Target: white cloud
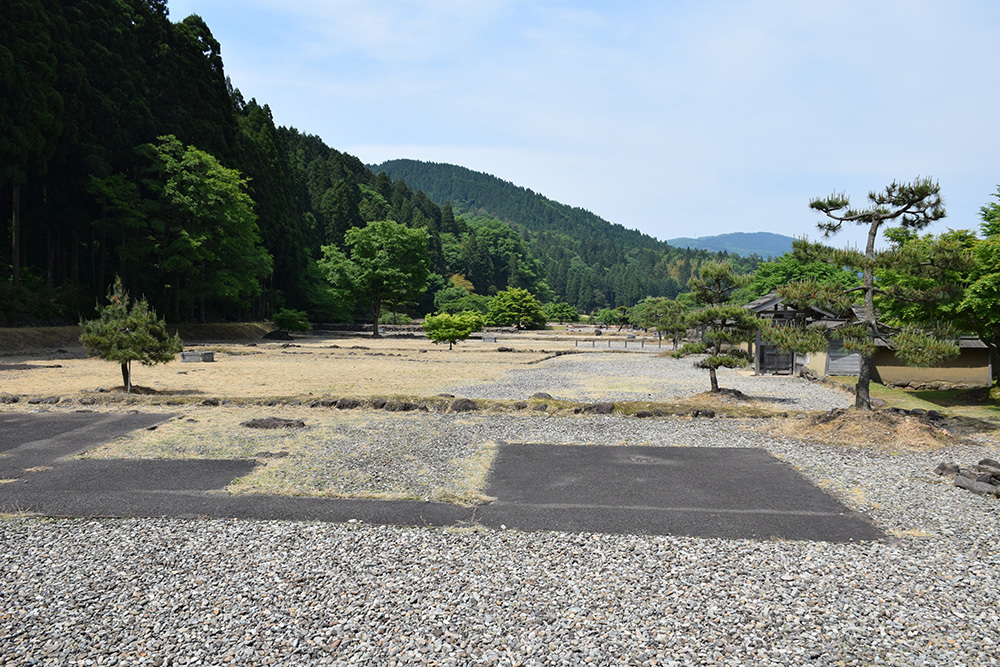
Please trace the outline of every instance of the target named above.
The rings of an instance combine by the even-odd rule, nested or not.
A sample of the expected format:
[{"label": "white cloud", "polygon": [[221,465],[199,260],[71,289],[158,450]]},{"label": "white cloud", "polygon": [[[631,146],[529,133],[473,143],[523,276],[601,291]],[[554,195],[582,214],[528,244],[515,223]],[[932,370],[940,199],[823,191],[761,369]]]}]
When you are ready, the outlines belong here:
[{"label": "white cloud", "polygon": [[171,0],[171,9],[201,12],[222,44],[227,70],[244,93],[271,105],[277,121],[323,137],[331,145],[369,161],[405,157],[456,163],[490,173],[620,223],[662,237],[754,229],[802,234],[817,220],[807,208],[808,198],[842,188],[857,199],[893,180],[928,174],[940,178],[955,227],[975,227],[977,212],[1000,180],[994,161],[1000,145],[994,126],[1000,63],[993,52],[1000,5],[989,0],[942,3],[930,0],[831,0],[821,3],[762,0],[692,3],[635,2],[612,5],[551,0],[536,2],[236,0]]}]

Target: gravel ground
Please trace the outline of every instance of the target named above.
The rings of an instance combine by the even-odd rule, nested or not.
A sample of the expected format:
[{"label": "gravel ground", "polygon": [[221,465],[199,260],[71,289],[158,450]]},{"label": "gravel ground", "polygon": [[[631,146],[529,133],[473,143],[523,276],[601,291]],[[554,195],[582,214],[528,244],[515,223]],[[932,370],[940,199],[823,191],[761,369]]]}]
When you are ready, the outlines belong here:
[{"label": "gravel ground", "polygon": [[[580,401],[667,401],[709,391],[710,385],[708,371],[694,367],[694,357],[679,359],[658,356],[653,352],[586,352],[558,357],[509,373],[498,383],[453,386],[445,391],[470,398],[523,400],[536,392],[545,392],[557,399]],[[851,401],[845,394],[818,383],[785,376],[749,376],[735,370],[720,368],[717,373],[720,387],[741,391],[751,397],[778,403],[796,410],[825,410],[835,407],[847,407]]]},{"label": "gravel ground", "polygon": [[[511,441],[765,447],[853,508],[866,512],[891,538],[877,543],[843,544],[485,530],[402,528],[366,525],[194,520],[0,520],[0,664],[369,664],[508,665],[623,664],[1000,665],[1000,502],[952,487],[931,471],[942,460],[971,463],[985,456],[1000,458],[1000,445],[962,446],[939,451],[886,454],[769,437],[737,420],[640,420],[610,416],[564,417],[484,415],[424,415],[462,421],[480,436]],[[784,378],[765,378],[750,394],[773,390],[778,398],[821,387]],[[538,364],[538,390],[552,392],[560,378]],[[413,439],[422,440],[435,422],[406,417]],[[824,390],[807,399],[832,406],[844,396]],[[731,377],[722,386],[757,378]],[[629,355],[621,363],[651,360]]]}]

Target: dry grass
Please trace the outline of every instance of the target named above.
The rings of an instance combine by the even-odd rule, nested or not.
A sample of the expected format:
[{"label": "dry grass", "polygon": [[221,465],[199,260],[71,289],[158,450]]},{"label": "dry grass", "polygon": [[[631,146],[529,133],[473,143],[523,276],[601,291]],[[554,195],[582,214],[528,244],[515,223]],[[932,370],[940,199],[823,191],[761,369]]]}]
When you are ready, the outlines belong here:
[{"label": "dry grass", "polygon": [[821,442],[846,447],[874,449],[891,452],[934,450],[956,444],[958,439],[947,431],[915,417],[878,411],[851,409],[815,416],[807,420],[784,420],[776,424],[770,424],[767,428],[781,435],[798,439]]},{"label": "dry grass", "polygon": [[[133,364],[133,384],[160,395],[232,398],[269,397],[353,396],[405,395],[432,396],[450,385],[494,381],[509,370],[547,357],[549,353],[534,350],[530,340],[514,345],[515,353],[498,353],[496,345],[469,340],[450,351],[423,339],[412,339],[312,336],[294,341],[292,346],[271,342],[255,344],[189,345],[186,349],[216,351],[214,363],[172,363],[151,367]],[[35,365],[33,370],[3,370],[3,391],[24,396],[72,395],[102,388],[121,387],[118,365],[93,358],[58,358],[58,368],[51,368],[52,356],[25,355],[8,357],[2,363]],[[562,342],[563,350],[572,343]]]},{"label": "dry grass", "polygon": [[446,472],[428,470],[417,437],[408,442],[398,439],[398,428],[412,422],[414,431],[425,414],[392,414],[369,411],[312,410],[287,407],[268,408],[268,416],[302,420],[307,428],[248,429],[240,423],[260,416],[260,408],[231,407],[224,409],[197,408],[152,430],[139,431],[88,452],[85,457],[105,459],[235,459],[256,460],[259,464],[251,473],[232,482],[226,490],[232,493],[254,493],[383,499],[428,499],[470,505],[488,500],[482,493],[496,450],[496,442],[469,442],[456,459],[449,460]]}]

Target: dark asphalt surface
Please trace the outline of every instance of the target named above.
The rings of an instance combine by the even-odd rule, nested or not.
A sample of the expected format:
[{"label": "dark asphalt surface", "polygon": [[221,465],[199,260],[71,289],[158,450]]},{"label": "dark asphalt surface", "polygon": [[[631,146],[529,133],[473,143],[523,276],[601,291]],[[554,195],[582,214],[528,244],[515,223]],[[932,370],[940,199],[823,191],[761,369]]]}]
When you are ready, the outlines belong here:
[{"label": "dark asphalt surface", "polygon": [[259,463],[245,460],[90,460],[71,457],[137,429],[153,427],[171,415],[78,413],[0,413],[0,480],[0,511],[57,516],[130,516],[215,517],[276,520],[359,521],[378,524],[432,526],[472,524],[533,530],[686,535],[703,537],[840,541],[877,540],[885,537],[863,515],[853,512],[763,450],[742,448],[626,447],[509,444],[501,446],[485,492],[498,500],[473,508],[434,503],[227,494],[223,489],[230,481],[251,471]]}]

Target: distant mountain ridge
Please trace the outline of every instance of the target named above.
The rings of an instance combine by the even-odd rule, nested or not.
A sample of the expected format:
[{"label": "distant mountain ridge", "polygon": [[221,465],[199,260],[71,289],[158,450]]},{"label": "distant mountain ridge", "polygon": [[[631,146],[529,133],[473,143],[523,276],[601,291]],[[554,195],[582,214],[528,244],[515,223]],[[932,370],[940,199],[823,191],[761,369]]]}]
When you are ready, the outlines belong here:
[{"label": "distant mountain ridge", "polygon": [[393,180],[402,180],[416,190],[421,190],[433,201],[439,204],[450,201],[456,212],[489,215],[523,227],[535,233],[548,232],[568,233],[577,238],[610,237],[630,246],[662,250],[666,246],[750,256],[770,257],[780,255],[791,249],[792,238],[767,232],[738,232],[709,237],[663,240],[606,220],[589,211],[557,202],[531,190],[488,174],[457,165],[406,159],[396,159],[365,167],[374,173],[384,172]]},{"label": "distant mountain ridge", "polygon": [[792,249],[793,237],[769,232],[735,232],[718,235],[694,238],[686,237],[680,237],[666,240],[668,244],[682,248],[701,249],[718,252],[725,251],[729,253],[744,256],[755,254],[765,259],[782,255]]},{"label": "distant mountain ridge", "polygon": [[483,172],[479,172],[457,165],[406,159],[394,159],[375,165],[366,165],[375,175],[383,171],[392,181],[401,180],[415,190],[422,190],[431,200],[440,204],[450,201],[456,213],[485,214],[521,226],[535,233],[546,232],[568,233],[578,237],[589,235],[610,236],[631,246],[661,249],[665,245],[663,241],[620,224],[610,222],[589,211],[557,202],[531,190]]}]

